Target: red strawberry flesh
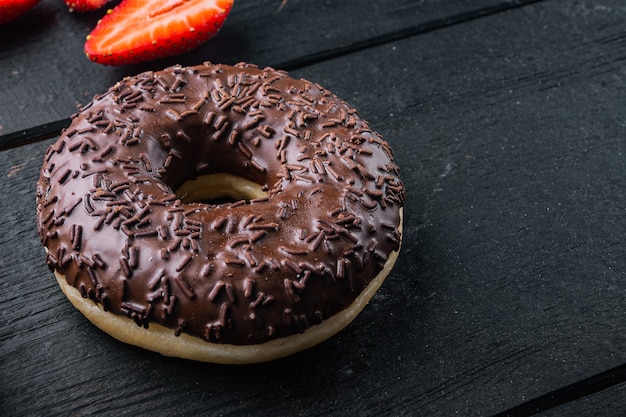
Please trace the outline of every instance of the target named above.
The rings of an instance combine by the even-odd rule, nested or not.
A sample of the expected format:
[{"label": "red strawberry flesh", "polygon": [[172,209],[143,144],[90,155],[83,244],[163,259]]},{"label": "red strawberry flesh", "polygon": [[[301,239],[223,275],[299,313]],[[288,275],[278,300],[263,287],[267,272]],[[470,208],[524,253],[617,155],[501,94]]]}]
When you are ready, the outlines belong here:
[{"label": "red strawberry flesh", "polygon": [[13,21],[20,17],[25,13],[34,7],[40,0],[0,0],[0,25]]},{"label": "red strawberry flesh", "polygon": [[64,0],[66,5],[68,6],[70,13],[75,11],[81,13],[94,11],[99,9],[103,7],[106,3],[111,0]]},{"label": "red strawberry flesh", "polygon": [[233,0],[170,0],[159,3],[147,0],[123,0],[120,4],[107,14],[98,24],[85,43],[85,52],[92,61],[107,65],[125,65],[183,53],[197,47],[215,34],[221,27],[233,4]]}]

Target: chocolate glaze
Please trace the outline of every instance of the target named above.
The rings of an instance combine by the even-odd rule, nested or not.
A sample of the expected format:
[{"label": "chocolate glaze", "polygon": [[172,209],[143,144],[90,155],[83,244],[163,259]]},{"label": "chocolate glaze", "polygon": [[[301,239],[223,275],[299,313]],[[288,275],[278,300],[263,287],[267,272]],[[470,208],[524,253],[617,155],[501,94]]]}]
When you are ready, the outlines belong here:
[{"label": "chocolate glaze", "polygon": [[[112,314],[127,316],[146,328],[152,322],[217,343],[255,344],[301,332],[349,306],[382,268],[390,252],[400,248],[399,213],[406,195],[388,144],[347,104],[315,83],[289,78],[285,72],[243,64],[232,67],[207,63],[193,67],[175,67],[125,78],[83,109],[46,153],[37,188],[37,228],[47,252],[47,265],[65,275],[67,282]],[[186,180],[217,172],[234,174],[258,183],[268,192],[268,198],[224,204],[182,203],[174,191]]]}]

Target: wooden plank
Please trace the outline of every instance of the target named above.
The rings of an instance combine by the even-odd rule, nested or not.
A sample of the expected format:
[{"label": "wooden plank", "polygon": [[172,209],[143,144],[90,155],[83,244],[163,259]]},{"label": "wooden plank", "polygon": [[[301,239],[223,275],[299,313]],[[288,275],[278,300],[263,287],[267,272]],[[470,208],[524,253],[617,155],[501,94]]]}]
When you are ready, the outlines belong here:
[{"label": "wooden plank", "polygon": [[[624,33],[622,22],[626,15],[619,0],[610,0],[601,8],[565,2],[547,2],[373,48],[292,72],[323,84],[354,105],[393,146],[408,189],[403,250],[398,264],[370,305],[347,330],[316,348],[275,363],[234,368],[184,362],[122,345],[95,329],[65,301],[44,264],[34,225],[34,185],[47,141],[0,152],[0,176],[5,197],[0,200],[0,229],[7,242],[0,247],[0,414],[29,415],[45,412],[49,415],[159,413],[170,415],[225,414],[248,415],[491,415],[626,363],[624,321],[626,315],[624,183],[623,83]],[[626,408],[625,398],[614,398],[613,409]]]},{"label": "wooden plank", "polygon": [[[196,64],[207,60],[232,64],[241,61],[290,69],[320,59],[367,45],[369,40],[383,41],[400,35],[450,24],[534,1],[499,0],[451,1],[431,0],[371,1],[359,0],[322,3],[316,0],[289,0],[281,8],[282,0],[237,0],[230,15],[220,33],[205,45],[185,55],[143,64],[117,68],[105,67],[89,62],[83,55],[83,41],[102,13],[98,12],[86,15],[70,14],[63,3],[56,0],[45,0],[19,22],[0,27],[0,135],[9,137],[0,140],[0,145],[6,146],[6,142],[17,143],[24,135],[21,131],[44,124],[47,129],[56,129],[57,125],[46,124],[65,120],[80,107],[88,103],[95,94],[102,92],[124,76],[176,64]],[[28,136],[40,133],[27,131]]]},{"label": "wooden plank", "polygon": [[[417,291],[424,297],[400,295],[406,286],[390,297],[396,305],[407,306],[406,318],[390,332],[404,336],[386,355],[390,360],[403,352],[414,351],[413,363],[396,363],[396,375],[422,375],[389,399],[384,388],[391,378],[374,386],[363,395],[382,404],[372,412],[418,410],[425,415],[488,415],[560,387],[626,362],[623,327],[626,303],[624,224],[624,136],[619,109],[626,105],[621,82],[624,34],[617,1],[603,9],[551,3],[533,7],[383,47],[338,62],[345,77],[329,70],[320,80],[356,104],[389,139],[401,143],[399,159],[410,191],[407,237],[416,244],[403,247],[414,263],[397,272],[404,277],[415,277]],[[369,93],[353,88],[347,80],[348,76],[375,85]],[[626,407],[626,399],[621,398],[615,407]]]}]

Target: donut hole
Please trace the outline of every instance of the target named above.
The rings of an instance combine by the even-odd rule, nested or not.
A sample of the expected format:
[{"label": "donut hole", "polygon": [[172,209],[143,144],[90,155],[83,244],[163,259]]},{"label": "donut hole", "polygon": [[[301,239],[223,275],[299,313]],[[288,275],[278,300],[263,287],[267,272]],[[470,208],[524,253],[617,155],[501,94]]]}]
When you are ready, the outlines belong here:
[{"label": "donut hole", "polygon": [[244,200],[248,202],[255,199],[264,198],[268,196],[267,192],[263,190],[261,185],[247,179],[232,174],[224,173],[212,173],[214,174],[201,175],[194,179],[187,180],[177,189],[176,194],[184,203],[193,203],[220,204]]}]

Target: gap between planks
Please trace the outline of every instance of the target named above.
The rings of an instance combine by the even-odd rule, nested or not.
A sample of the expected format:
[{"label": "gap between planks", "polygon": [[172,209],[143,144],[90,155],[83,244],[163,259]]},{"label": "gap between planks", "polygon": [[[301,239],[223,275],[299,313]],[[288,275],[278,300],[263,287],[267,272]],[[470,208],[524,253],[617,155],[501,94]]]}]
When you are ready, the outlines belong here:
[{"label": "gap between planks", "polygon": [[626,382],[626,363],[616,367],[547,393],[502,412],[492,417],[522,417],[531,416],[573,401],[579,400],[590,395],[594,394],[624,382]]}]

